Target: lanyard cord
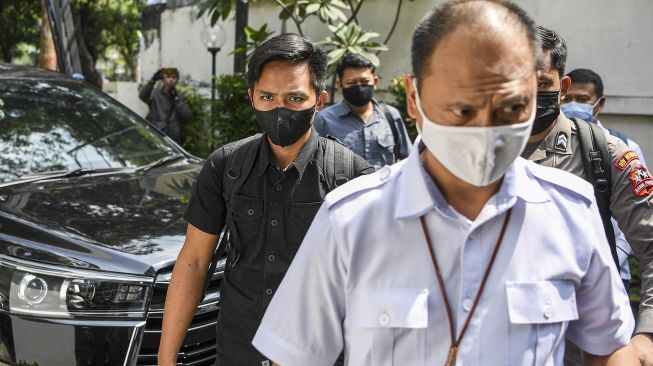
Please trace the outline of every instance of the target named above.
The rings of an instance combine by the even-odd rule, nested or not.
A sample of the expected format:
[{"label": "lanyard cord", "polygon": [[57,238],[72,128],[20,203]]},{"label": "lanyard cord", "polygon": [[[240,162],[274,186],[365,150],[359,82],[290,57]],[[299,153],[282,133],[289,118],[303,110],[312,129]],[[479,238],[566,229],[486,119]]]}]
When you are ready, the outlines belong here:
[{"label": "lanyard cord", "polygon": [[455,363],[458,347],[464,336],[467,330],[485,287],[488,278],[504,236],[511,214],[512,208],[506,213],[501,230],[493,251],[492,255],[485,271],[478,291],[473,302],[473,305],[466,319],[460,334],[456,340],[451,307],[449,302],[441,273],[440,268],[437,262],[430,236],[428,232],[424,216],[420,217],[421,226],[425,236],[431,259],[438,282],[439,287],[446,309],[450,332],[451,344],[445,365],[452,365]]}]

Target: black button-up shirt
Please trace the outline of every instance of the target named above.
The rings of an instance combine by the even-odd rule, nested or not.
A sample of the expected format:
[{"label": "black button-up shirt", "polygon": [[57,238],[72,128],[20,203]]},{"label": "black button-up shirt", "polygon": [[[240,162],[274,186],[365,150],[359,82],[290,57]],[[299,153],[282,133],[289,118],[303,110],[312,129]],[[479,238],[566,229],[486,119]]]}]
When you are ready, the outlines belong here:
[{"label": "black button-up shirt", "polygon": [[[237,192],[233,192],[228,213],[222,194],[222,185],[227,159],[223,149],[219,149],[209,158],[197,180],[185,217],[189,223],[210,234],[219,234],[224,226],[228,215],[232,215],[234,227],[230,227],[232,250],[221,289],[222,308],[218,325],[218,355],[221,365],[260,365],[259,352],[250,344],[271,299],[284,276],[329,188],[322,168],[325,151],[326,140],[312,130],[309,139],[293,162],[284,170],[278,168],[273,154],[266,140],[262,140],[253,168]],[[357,175],[372,173],[374,169],[359,156],[354,155],[354,171]]]}]

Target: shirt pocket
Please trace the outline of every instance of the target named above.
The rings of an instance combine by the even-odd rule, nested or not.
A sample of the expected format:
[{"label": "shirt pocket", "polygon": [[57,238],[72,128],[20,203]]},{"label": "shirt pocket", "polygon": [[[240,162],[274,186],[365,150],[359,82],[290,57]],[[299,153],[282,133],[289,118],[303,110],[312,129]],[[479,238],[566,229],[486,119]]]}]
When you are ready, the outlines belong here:
[{"label": "shirt pocket", "polygon": [[[520,349],[529,349],[533,351],[532,357],[533,365],[555,365],[558,359],[562,360],[562,354],[566,330],[569,322],[578,319],[574,282],[563,280],[545,281],[511,282],[506,283],[508,311],[511,327],[511,339],[516,339],[520,342],[528,342],[521,347],[509,347],[516,350]],[[531,364],[530,360],[523,359],[528,352],[519,352],[511,356],[510,365],[524,365]]]},{"label": "shirt pocket", "polygon": [[345,324],[346,331],[350,333],[348,346],[351,347],[350,364],[389,365],[424,365],[426,346],[426,332],[428,324],[428,289],[423,289],[401,288],[403,289],[355,289],[349,292],[347,301]]},{"label": "shirt pocket", "polygon": [[235,231],[236,242],[231,242],[239,252],[247,249],[245,248],[254,246],[261,232],[263,215],[263,200],[258,198],[254,198],[237,195],[233,195],[230,202],[230,209],[235,228],[230,228],[233,238]]},{"label": "shirt pocket", "polygon": [[394,152],[395,144],[394,137],[391,131],[387,131],[387,132],[377,138],[377,142],[380,147],[381,155],[386,165],[394,164],[395,160]]},{"label": "shirt pocket", "polygon": [[294,203],[290,205],[290,224],[288,230],[288,241],[295,244],[292,246],[299,246],[318,211],[322,203],[323,202],[314,202],[312,203]]}]

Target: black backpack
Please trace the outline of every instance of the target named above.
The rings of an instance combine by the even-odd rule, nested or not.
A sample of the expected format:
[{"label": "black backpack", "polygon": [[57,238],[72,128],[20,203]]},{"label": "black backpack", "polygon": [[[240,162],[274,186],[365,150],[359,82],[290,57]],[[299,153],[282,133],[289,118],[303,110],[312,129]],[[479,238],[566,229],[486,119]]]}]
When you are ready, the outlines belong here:
[{"label": "black backpack", "polygon": [[602,219],[604,230],[609,243],[612,256],[618,270],[620,269],[619,260],[617,252],[616,241],[614,230],[611,221],[612,214],[610,209],[611,187],[612,182],[611,171],[611,159],[608,149],[605,132],[598,124],[592,123],[576,118],[572,118],[577,130],[583,161],[584,170],[587,176],[587,180],[593,184],[595,196],[600,214]]},{"label": "black backpack", "polygon": [[[222,232],[220,241],[213,255],[205,281],[202,299],[204,298],[218,261],[225,253],[230,254],[231,242],[230,238],[232,234],[228,228],[234,225],[233,218],[230,214],[230,204],[232,196],[238,191],[251,172],[260,146],[263,142],[264,135],[260,133],[225,146],[225,155],[227,159],[225,171],[223,178],[223,198],[227,207],[226,226]],[[353,167],[354,153],[335,140],[328,137],[322,140],[326,144],[324,157],[321,167],[324,175],[327,179],[327,184],[330,191],[354,178],[355,171]],[[234,264],[238,258],[231,259]]]}]

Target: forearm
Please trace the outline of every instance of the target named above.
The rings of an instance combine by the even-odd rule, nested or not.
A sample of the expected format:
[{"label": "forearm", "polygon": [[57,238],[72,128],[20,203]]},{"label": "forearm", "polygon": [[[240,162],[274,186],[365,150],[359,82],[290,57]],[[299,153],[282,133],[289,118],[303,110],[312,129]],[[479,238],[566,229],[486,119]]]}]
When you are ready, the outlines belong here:
[{"label": "forearm", "polygon": [[149,82],[144,85],[141,89],[139,93],[139,97],[143,102],[148,103],[152,93],[155,82],[154,80],[150,80]]},{"label": "forearm", "polygon": [[591,355],[587,353],[583,353],[583,364],[586,366],[615,366],[640,365],[639,360],[636,352],[633,346],[630,344],[615,351],[611,354],[606,356],[601,356]]},{"label": "forearm", "polygon": [[174,365],[179,350],[192,319],[202,291],[207,268],[191,257],[185,254],[183,248],[175,265],[169,287],[167,291],[159,352],[158,353],[159,365]]}]

